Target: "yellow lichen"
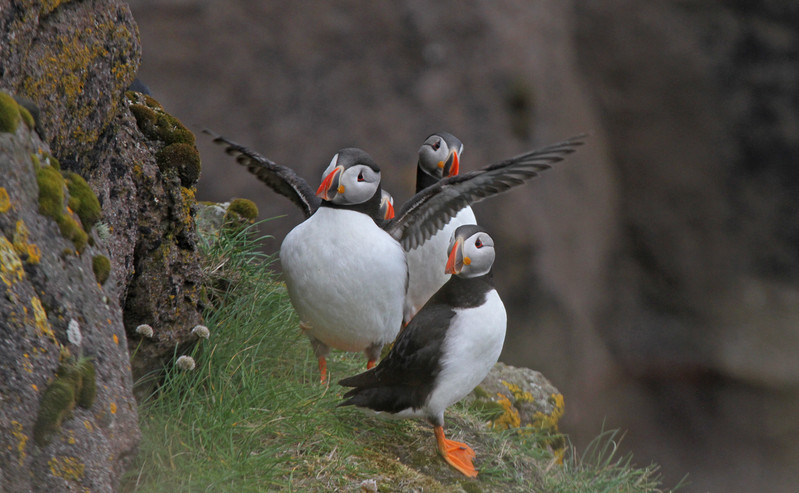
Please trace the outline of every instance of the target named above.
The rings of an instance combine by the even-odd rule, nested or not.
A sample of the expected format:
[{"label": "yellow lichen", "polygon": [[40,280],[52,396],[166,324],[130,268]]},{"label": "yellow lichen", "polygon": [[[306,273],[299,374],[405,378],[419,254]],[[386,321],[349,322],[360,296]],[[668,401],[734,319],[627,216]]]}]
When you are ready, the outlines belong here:
[{"label": "yellow lichen", "polygon": [[23,220],[18,220],[16,223],[15,232],[13,238],[13,245],[20,258],[25,258],[28,264],[36,264],[40,263],[41,253],[37,245],[28,243],[29,232]]},{"label": "yellow lichen", "polygon": [[54,457],[49,460],[48,463],[52,475],[70,481],[78,482],[83,478],[84,474],[85,466],[78,458],[71,456],[63,456],[59,457]]},{"label": "yellow lichen", "polygon": [[517,385],[510,383],[506,381],[502,380],[501,382],[512,394],[515,400],[515,403],[517,406],[522,403],[531,403],[535,400],[533,396],[530,392],[524,391]]},{"label": "yellow lichen", "polygon": [[559,394],[553,394],[549,397],[549,401],[553,406],[553,411],[549,414],[541,412],[536,412],[533,417],[533,426],[543,429],[553,431],[558,431],[558,423],[565,411],[565,404],[563,395],[558,393]]},{"label": "yellow lichen", "polygon": [[24,272],[21,260],[17,254],[13,245],[4,236],[0,236],[0,279],[7,287],[11,287],[15,283],[21,281],[24,277]]},{"label": "yellow lichen", "polygon": [[41,260],[41,252],[38,246],[34,244],[27,244],[27,257],[26,262],[29,264],[34,265],[38,264]]},{"label": "yellow lichen", "polygon": [[513,405],[513,404],[508,398],[508,397],[501,393],[497,393],[497,403],[505,410],[499,417],[492,421],[491,425],[493,429],[500,429],[519,428],[521,421],[520,416],[517,409]]},{"label": "yellow lichen", "polygon": [[[85,90],[87,81],[94,76],[92,67],[109,63],[111,74],[115,77],[118,87],[111,89],[120,89],[133,79],[138,63],[136,36],[123,23],[117,22],[116,14],[98,15],[93,23],[80,27],[74,27],[58,35],[54,41],[44,46],[45,52],[31,61],[39,66],[37,71],[32,69],[26,72],[37,75],[22,78],[20,91],[34,101],[58,94],[59,100],[65,107],[65,118],[51,122],[56,126],[53,130],[55,149],[59,148],[62,140],[70,139],[85,145],[94,144],[105,129],[101,127],[88,130],[80,123],[98,117],[104,122],[110,122],[117,113],[120,99],[116,90],[107,91],[97,96]],[[41,7],[47,10],[58,4],[60,0],[49,0]]]},{"label": "yellow lichen", "polygon": [[117,405],[113,402],[112,401],[109,405],[109,409],[111,413],[112,414],[116,414],[117,410]]},{"label": "yellow lichen", "polygon": [[12,428],[11,432],[14,437],[17,441],[17,445],[18,465],[22,466],[27,455],[25,449],[29,437],[23,432],[23,428],[22,424],[15,420],[11,421]]},{"label": "yellow lichen", "polygon": [[10,197],[6,189],[0,186],[0,213],[6,213],[11,208],[11,204]]},{"label": "yellow lichen", "polygon": [[34,295],[31,299],[31,304],[33,311],[35,326],[40,336],[46,336],[51,338],[57,346],[58,342],[52,329],[48,322],[47,315],[38,297]]}]

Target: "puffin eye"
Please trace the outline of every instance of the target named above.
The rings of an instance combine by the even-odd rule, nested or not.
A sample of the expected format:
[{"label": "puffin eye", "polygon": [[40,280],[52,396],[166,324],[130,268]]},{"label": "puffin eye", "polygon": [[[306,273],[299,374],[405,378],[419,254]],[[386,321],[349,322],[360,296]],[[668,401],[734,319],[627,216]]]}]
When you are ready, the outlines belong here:
[{"label": "puffin eye", "polygon": [[359,172],[357,179],[358,182],[363,182],[364,180],[363,172]]},{"label": "puffin eye", "polygon": [[475,247],[478,248],[478,249],[483,247],[483,244],[479,238],[475,240]]},{"label": "puffin eye", "polygon": [[435,143],[432,146],[433,149],[437,151],[440,148],[441,144],[441,139],[437,139]]}]

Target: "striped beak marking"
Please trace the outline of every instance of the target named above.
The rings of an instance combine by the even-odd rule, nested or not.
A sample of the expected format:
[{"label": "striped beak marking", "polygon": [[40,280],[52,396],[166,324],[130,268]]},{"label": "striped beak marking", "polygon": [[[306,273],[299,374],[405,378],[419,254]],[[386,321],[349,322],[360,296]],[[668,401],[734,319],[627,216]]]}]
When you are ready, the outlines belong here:
[{"label": "striped beak marking", "polygon": [[344,186],[339,184],[340,174],[343,170],[343,166],[336,166],[323,180],[316,192],[316,195],[324,200],[329,201],[333,199],[335,195],[344,193]]},{"label": "striped beak marking", "polygon": [[384,220],[388,220],[393,219],[395,215],[395,211],[393,205],[391,201],[388,201],[386,205],[386,210],[384,216]]},{"label": "striped beak marking", "polygon": [[438,162],[438,166],[442,171],[442,176],[445,177],[456,176],[459,172],[459,159],[457,151],[454,148],[450,153],[446,162],[442,161]]},{"label": "striped beak marking", "polygon": [[469,265],[472,260],[468,257],[463,257],[462,246],[463,242],[463,238],[457,238],[449,254],[447,263],[445,269],[445,273],[450,274],[459,274],[463,268],[464,265]]}]

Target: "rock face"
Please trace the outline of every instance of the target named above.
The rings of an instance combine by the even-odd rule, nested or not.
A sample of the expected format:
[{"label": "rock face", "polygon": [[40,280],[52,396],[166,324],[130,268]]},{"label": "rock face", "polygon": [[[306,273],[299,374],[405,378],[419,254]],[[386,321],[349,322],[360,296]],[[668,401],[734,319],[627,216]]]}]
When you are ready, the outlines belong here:
[{"label": "rock face", "polygon": [[[201,166],[192,134],[150,97],[126,92],[140,63],[139,33],[126,4],[113,0],[81,2],[0,3],[0,155],[0,253],[2,280],[0,298],[0,455],[0,491],[111,491],[135,451],[139,437],[132,381],[160,368],[184,342],[193,339],[189,331],[201,320],[198,282],[200,277],[193,220],[194,188]],[[135,334],[136,327],[145,322],[155,328],[152,340]],[[14,95],[26,109],[21,109],[8,95]],[[136,350],[132,363],[127,355]]]},{"label": "rock face", "polygon": [[[77,252],[75,242],[64,234],[56,221],[39,212],[47,196],[40,195],[45,188],[42,178],[49,171],[60,177],[55,159],[49,156],[48,147],[27,124],[21,122],[16,131],[0,133],[0,255],[0,423],[0,489],[6,491],[110,491],[132,457],[139,439],[136,404],[131,392],[132,383],[121,310],[108,283],[100,285],[93,270],[93,258],[109,255],[108,247],[99,240]],[[68,389],[69,397],[52,399],[53,390],[65,380],[56,370],[81,356],[90,357],[95,373],[83,376],[81,386]],[[58,206],[66,210],[70,196],[63,178],[58,184]],[[93,386],[97,392],[94,398],[79,403],[78,391]]]}]

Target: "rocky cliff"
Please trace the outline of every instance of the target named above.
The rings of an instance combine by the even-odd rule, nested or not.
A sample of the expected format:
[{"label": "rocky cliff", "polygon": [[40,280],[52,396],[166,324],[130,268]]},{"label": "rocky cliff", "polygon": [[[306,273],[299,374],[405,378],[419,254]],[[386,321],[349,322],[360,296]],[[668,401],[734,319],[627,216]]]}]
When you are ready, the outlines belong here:
[{"label": "rocky cliff", "polygon": [[[127,4],[115,1],[0,3],[0,190],[0,388],[0,488],[4,491],[111,491],[130,460],[139,438],[133,382],[160,368],[200,320],[196,239],[193,223],[194,189],[200,165],[193,135],[151,98],[127,91],[141,59],[138,32]],[[146,323],[155,328],[153,338],[145,339],[135,333],[136,326]],[[132,363],[128,355],[134,344],[139,355]]]}]

